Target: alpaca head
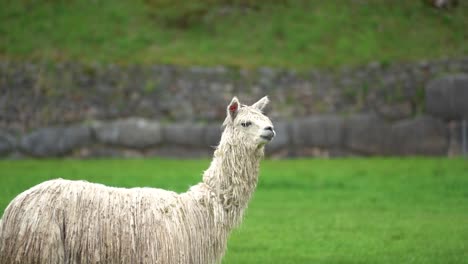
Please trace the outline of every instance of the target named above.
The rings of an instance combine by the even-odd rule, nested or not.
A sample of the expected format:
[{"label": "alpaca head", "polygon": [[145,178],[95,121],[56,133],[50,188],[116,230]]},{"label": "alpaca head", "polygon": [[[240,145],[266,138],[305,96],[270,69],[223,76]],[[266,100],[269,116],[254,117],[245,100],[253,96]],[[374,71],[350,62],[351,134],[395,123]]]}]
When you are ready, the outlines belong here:
[{"label": "alpaca head", "polygon": [[235,96],[227,107],[227,116],[224,123],[225,129],[224,137],[231,145],[243,146],[254,149],[262,147],[273,139],[275,132],[272,123],[268,117],[264,115],[262,111],[269,102],[268,98],[265,96],[257,102],[250,106],[240,104],[239,100]]}]

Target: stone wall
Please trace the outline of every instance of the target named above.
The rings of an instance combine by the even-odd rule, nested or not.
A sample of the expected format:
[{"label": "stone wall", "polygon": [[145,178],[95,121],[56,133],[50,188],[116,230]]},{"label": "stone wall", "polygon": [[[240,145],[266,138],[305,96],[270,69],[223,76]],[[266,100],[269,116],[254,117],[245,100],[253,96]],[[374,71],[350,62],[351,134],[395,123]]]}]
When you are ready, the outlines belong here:
[{"label": "stone wall", "polygon": [[65,63],[52,65],[36,63],[0,62],[0,155],[5,157],[94,156],[208,156],[219,139],[221,122],[224,118],[226,105],[235,94],[245,103],[250,103],[267,94],[272,102],[267,112],[274,122],[277,136],[268,149],[268,154],[276,156],[416,155],[458,155],[461,150],[461,120],[468,118],[468,58],[388,65],[374,63],[366,66],[336,70],[315,70],[299,72],[266,68],[251,70],[217,67],[211,68],[197,67],[90,65]]}]

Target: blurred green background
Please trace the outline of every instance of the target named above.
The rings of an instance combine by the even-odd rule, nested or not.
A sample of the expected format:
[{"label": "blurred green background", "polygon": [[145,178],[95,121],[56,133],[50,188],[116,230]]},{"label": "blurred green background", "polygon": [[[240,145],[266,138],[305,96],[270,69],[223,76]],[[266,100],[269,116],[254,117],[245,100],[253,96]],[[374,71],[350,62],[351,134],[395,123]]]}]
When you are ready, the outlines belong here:
[{"label": "blurred green background", "polygon": [[44,60],[58,61],[65,60],[94,62],[194,65],[226,65],[244,67],[270,66],[297,69],[304,69],[312,67],[336,67],[344,65],[357,65],[374,61],[387,62],[454,57],[468,54],[468,2],[459,0],[458,6],[452,8],[436,9],[429,4],[430,0],[357,0],[353,1],[331,0],[326,1],[306,0],[255,1],[251,0],[197,0],[193,1],[175,0],[115,0],[22,0],[16,1],[0,0],[0,57],[11,59]]}]

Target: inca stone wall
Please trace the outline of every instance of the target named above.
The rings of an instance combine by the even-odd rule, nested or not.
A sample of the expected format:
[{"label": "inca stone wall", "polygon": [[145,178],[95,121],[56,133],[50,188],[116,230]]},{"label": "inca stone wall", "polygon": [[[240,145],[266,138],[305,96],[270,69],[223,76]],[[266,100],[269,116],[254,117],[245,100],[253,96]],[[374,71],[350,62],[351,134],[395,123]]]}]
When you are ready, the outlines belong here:
[{"label": "inca stone wall", "polygon": [[212,68],[198,67],[90,65],[66,63],[53,65],[37,63],[0,62],[0,154],[4,157],[39,157],[62,156],[88,157],[103,156],[205,156],[211,153],[219,138],[226,105],[235,94],[242,102],[251,103],[268,94],[272,102],[267,112],[274,122],[277,136],[268,148],[268,154],[280,157],[301,156],[394,155],[458,155],[461,151],[462,132],[461,128],[462,120],[468,118],[468,58],[460,59],[385,65],[374,63],[366,66],[336,70],[315,70],[300,72],[266,68],[251,70],[217,67]]}]

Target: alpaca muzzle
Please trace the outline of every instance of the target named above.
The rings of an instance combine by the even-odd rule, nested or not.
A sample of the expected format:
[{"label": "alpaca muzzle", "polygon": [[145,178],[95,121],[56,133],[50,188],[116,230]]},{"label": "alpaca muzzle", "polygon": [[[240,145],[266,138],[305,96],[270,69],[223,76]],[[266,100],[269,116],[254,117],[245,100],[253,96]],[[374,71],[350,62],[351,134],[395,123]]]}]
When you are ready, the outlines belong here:
[{"label": "alpaca muzzle", "polygon": [[274,127],[268,126],[270,127],[266,127],[263,132],[261,136],[261,138],[262,138],[268,141],[271,141],[275,135],[276,134],[273,128]]}]

